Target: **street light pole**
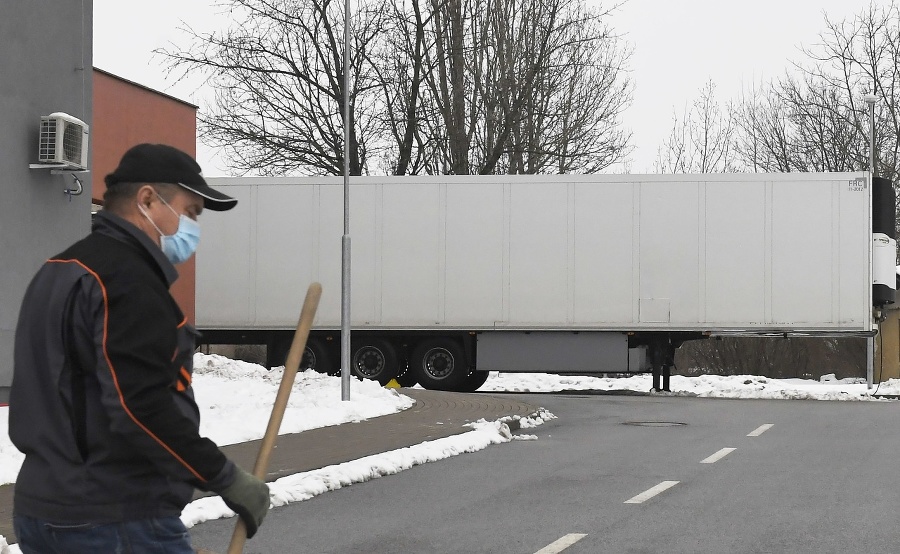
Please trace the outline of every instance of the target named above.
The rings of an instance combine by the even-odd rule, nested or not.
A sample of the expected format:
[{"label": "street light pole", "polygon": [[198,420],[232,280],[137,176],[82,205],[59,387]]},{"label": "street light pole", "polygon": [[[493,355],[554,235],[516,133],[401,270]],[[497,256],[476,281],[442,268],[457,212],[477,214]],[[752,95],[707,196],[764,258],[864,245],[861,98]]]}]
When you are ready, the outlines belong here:
[{"label": "street light pole", "polygon": [[871,93],[863,96],[864,101],[868,104],[869,110],[869,135],[870,140],[869,157],[869,169],[872,177],[875,178],[875,104],[878,100],[878,98],[875,94]]},{"label": "street light pole", "polygon": [[[864,101],[868,104],[869,110],[869,137],[870,141],[869,150],[869,154],[870,190],[874,191],[875,163],[875,104],[879,98],[873,93],[863,95]],[[873,337],[867,337],[867,387],[870,391],[873,387],[874,373],[874,354],[875,341]]]},{"label": "street light pole", "polygon": [[344,159],[343,176],[344,222],[342,241],[342,281],[341,314],[341,359],[342,401],[350,401],[350,379],[351,375],[350,358],[350,274],[351,248],[349,221],[349,200],[350,106],[349,102],[350,76],[349,50],[350,46],[350,13],[349,0],[344,1],[344,45],[343,68],[344,83],[343,98],[343,118],[344,142],[343,155]]}]

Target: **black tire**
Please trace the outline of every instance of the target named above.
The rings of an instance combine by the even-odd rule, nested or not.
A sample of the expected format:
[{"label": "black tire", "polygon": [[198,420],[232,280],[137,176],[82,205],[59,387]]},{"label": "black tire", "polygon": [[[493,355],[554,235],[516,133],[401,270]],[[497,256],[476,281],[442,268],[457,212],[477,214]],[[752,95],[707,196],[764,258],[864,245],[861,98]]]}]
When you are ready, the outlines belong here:
[{"label": "black tire", "polygon": [[489,371],[472,371],[466,378],[457,389],[458,392],[474,392],[485,383],[489,375]]},{"label": "black tire", "polygon": [[377,380],[381,385],[385,385],[392,379],[396,377],[399,369],[398,360],[395,349],[391,343],[382,339],[372,338],[374,339],[365,339],[353,340],[351,362],[353,374],[361,378]]},{"label": "black tire", "polygon": [[334,365],[332,356],[327,342],[316,337],[310,337],[307,342],[303,357],[300,366],[300,370],[312,369],[319,373],[330,374],[334,372]]},{"label": "black tire", "polygon": [[463,348],[457,341],[450,339],[430,339],[422,342],[415,347],[411,356],[409,370],[423,388],[434,390],[454,391],[462,384],[468,374],[468,369]]}]

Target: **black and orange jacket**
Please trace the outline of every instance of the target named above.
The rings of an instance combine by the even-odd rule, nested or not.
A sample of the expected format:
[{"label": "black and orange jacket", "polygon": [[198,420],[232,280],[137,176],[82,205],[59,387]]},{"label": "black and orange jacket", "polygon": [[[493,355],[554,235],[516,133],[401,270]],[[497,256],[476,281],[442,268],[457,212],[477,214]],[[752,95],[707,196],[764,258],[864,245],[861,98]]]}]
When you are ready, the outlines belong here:
[{"label": "black and orange jacket", "polygon": [[9,434],[16,447],[26,456],[15,484],[14,513],[61,523],[97,523],[179,515],[196,488],[217,492],[233,482],[235,467],[212,441],[199,435],[199,411],[190,385],[195,334],[167,289],[178,274],[156,245],[142,231],[115,215],[99,212],[91,234],[42,266],[28,287],[21,308],[15,337],[14,374],[10,395]]}]

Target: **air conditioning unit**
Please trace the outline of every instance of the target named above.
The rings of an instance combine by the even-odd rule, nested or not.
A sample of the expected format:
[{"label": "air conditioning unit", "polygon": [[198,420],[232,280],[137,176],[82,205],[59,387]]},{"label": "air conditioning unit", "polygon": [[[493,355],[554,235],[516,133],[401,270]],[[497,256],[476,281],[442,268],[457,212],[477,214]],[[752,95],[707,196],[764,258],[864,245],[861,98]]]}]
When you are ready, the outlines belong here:
[{"label": "air conditioning unit", "polygon": [[85,170],[88,165],[89,126],[79,119],[62,112],[57,112],[41,118],[39,145],[39,163],[58,165],[60,169],[70,169]]}]

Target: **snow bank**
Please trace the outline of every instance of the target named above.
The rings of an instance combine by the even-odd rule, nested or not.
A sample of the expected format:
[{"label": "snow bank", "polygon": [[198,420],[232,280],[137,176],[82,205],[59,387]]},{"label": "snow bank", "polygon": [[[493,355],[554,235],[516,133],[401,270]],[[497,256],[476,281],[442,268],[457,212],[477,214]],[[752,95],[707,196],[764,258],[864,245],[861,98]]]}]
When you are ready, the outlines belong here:
[{"label": "snow bank", "polygon": [[[805,379],[772,379],[756,376],[723,376],[707,375],[695,377],[672,376],[670,382],[671,393],[652,393],[662,395],[720,398],[848,400],[885,400],[874,395],[900,395],[900,380],[891,379],[869,390],[864,381],[859,379],[836,380],[833,373],[822,377],[820,381]],[[521,392],[600,391],[631,391],[650,392],[652,387],[652,375],[644,374],[617,378],[559,375],[540,373],[517,374],[513,373],[500,374],[492,372],[480,391],[511,392]]]},{"label": "snow bank", "polygon": [[[283,373],[283,367],[268,370],[259,365],[230,359],[216,355],[195,354],[194,385],[196,400],[201,411],[201,433],[220,445],[233,444],[261,438],[265,431]],[[280,430],[281,434],[295,433],[316,428],[363,420],[404,410],[414,405],[414,401],[392,389],[382,388],[376,381],[351,379],[350,401],[341,401],[341,379],[308,370],[297,374]]]},{"label": "snow bank", "polygon": [[[388,475],[392,475],[415,466],[461,454],[481,450],[490,445],[508,442],[515,438],[506,422],[481,420],[468,425],[474,429],[468,432],[343,463],[285,477],[269,483],[273,508],[295,502],[304,501],[329,491]],[[219,496],[199,499],[186,507],[181,516],[183,522],[189,527],[204,521],[235,515],[225,504]],[[528,426],[534,426],[555,417],[544,409],[538,418],[520,418],[520,424],[526,421]],[[537,436],[529,435],[523,439],[537,440]]]}]

